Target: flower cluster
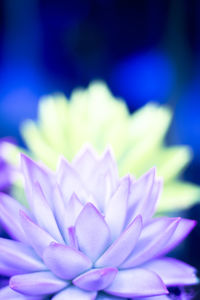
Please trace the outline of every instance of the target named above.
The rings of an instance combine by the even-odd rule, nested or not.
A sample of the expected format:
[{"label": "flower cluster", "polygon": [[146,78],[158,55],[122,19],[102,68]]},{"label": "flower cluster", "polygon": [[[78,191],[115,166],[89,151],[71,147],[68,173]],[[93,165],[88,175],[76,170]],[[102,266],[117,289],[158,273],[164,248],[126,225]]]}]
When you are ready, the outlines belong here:
[{"label": "flower cluster", "polygon": [[109,149],[100,157],[89,147],[79,153],[71,163],[62,157],[55,173],[40,164],[36,163],[26,156],[22,155],[22,169],[29,208],[27,209],[8,195],[1,193],[0,198],[0,221],[13,239],[0,238],[0,274],[7,277],[8,285],[0,290],[0,299],[31,299],[76,300],[106,300],[118,299],[163,300],[168,299],[168,286],[181,286],[195,284],[197,281],[194,268],[178,260],[164,256],[172,249],[188,234],[195,225],[195,221],[179,218],[159,217],[153,217],[161,191],[162,183],[156,176],[154,168],[137,180],[130,175],[120,178],[115,161]]},{"label": "flower cluster", "polygon": [[189,148],[181,146],[166,147],[164,142],[167,130],[171,120],[172,114],[170,110],[167,106],[160,106],[151,102],[133,114],[130,114],[124,101],[114,98],[104,83],[100,82],[95,82],[90,85],[88,89],[79,89],[74,91],[71,96],[69,101],[62,95],[58,95],[46,97],[40,101],[39,108],[39,119],[37,123],[30,120],[25,121],[22,127],[22,134],[32,156],[42,161],[50,167],[55,169],[58,158],[61,152],[70,162],[83,144],[89,142],[100,154],[108,144],[112,147],[118,163],[120,175],[124,175],[129,173],[139,177],[154,165],[157,167],[158,175],[164,177],[164,189],[162,197],[158,207],[158,212],[163,212],[186,208],[200,198],[200,189],[193,184],[176,179],[180,173],[191,159],[191,152]]}]

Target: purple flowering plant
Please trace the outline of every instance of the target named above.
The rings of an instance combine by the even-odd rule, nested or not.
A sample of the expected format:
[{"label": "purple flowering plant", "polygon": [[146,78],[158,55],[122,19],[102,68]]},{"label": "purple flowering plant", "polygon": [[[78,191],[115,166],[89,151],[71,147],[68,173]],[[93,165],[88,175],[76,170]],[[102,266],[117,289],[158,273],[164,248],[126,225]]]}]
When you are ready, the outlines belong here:
[{"label": "purple flowering plant", "polygon": [[178,260],[164,256],[186,237],[195,225],[195,221],[181,218],[153,217],[162,187],[162,181],[156,177],[155,167],[137,180],[130,175],[119,179],[116,163],[110,150],[105,151],[100,158],[91,148],[87,147],[78,153],[71,164],[64,158],[60,158],[58,167],[55,173],[24,155],[21,156],[21,165],[29,208],[26,208],[8,195],[1,193],[0,198],[0,221],[12,239],[0,238],[0,275],[7,277],[7,285],[0,290],[0,299],[19,299],[35,300],[39,299],[68,300],[112,300],[116,299],[168,300],[168,287],[191,285],[198,283],[194,268]]}]

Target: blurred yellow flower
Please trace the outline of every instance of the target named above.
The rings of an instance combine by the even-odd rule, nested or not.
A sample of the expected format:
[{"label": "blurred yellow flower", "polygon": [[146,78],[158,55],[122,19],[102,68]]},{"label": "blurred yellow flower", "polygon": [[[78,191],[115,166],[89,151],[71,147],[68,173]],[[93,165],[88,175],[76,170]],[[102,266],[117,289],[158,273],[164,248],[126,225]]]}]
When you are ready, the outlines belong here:
[{"label": "blurred yellow flower", "polygon": [[[63,94],[58,94],[42,98],[39,104],[39,120],[36,122],[28,120],[23,123],[21,129],[22,135],[33,157],[40,160],[53,169],[55,169],[58,157],[62,154],[70,161],[84,143],[89,143],[101,153],[107,145],[111,147],[117,160],[121,175],[130,173],[137,177],[141,175],[153,166],[157,166],[158,175],[164,179],[164,192],[158,210],[160,213],[173,210],[186,208],[196,202],[200,196],[200,191],[199,187],[187,182],[178,179],[180,174],[191,159],[191,151],[189,147],[183,146],[171,146],[169,147],[165,145],[165,137],[172,118],[172,111],[166,106],[160,106],[155,103],[149,103],[134,113],[130,114],[124,101],[113,96],[104,82],[92,82],[87,89],[77,89],[73,92],[69,102]],[[12,145],[8,147],[7,152],[16,152]],[[17,156],[12,153],[12,157]]]}]

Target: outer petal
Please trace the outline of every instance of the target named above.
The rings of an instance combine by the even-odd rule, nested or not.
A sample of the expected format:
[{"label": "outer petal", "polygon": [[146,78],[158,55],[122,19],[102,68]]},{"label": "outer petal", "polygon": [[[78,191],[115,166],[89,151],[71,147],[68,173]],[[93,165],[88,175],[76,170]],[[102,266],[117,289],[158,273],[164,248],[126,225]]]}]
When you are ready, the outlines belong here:
[{"label": "outer petal", "polygon": [[184,219],[180,219],[180,221],[174,233],[171,237],[167,244],[165,246],[158,254],[160,256],[162,256],[166,254],[173,249],[183,240],[184,240],[194,227],[196,226],[197,222],[194,220]]},{"label": "outer petal", "polygon": [[0,254],[1,252],[0,265],[1,275],[5,275],[10,276],[22,273],[39,271],[47,269],[40,259],[36,256],[34,251],[26,245],[16,241],[0,238]]},{"label": "outer petal", "polygon": [[0,300],[42,300],[42,297],[38,296],[39,297],[35,296],[34,297],[21,294],[18,293],[13,290],[12,290],[9,286],[5,287],[1,289],[0,290]]},{"label": "outer petal", "polygon": [[64,241],[59,230],[54,216],[52,210],[49,205],[41,188],[39,183],[38,182],[32,185],[32,206],[34,214],[35,217],[39,226],[45,230],[50,234],[58,241],[62,243],[64,243]]},{"label": "outer petal", "polygon": [[52,236],[51,236],[45,231],[33,222],[28,217],[25,213],[21,211],[20,214],[21,218],[21,222],[24,230],[29,241],[32,246],[38,254],[40,256],[42,256],[45,248],[48,247],[51,242],[56,242]]},{"label": "outer petal", "polygon": [[121,297],[126,298],[148,296],[153,296],[158,295],[167,294],[168,292],[164,284],[158,275],[153,272],[140,268],[133,268],[135,269],[123,270],[118,272],[113,282],[110,286],[105,289],[106,292],[112,295]]},{"label": "outer petal", "polygon": [[72,286],[71,286],[66,289],[55,295],[52,299],[53,300],[61,300],[65,299],[76,300],[95,300],[96,298],[96,292],[90,292],[84,291],[76,287]]},{"label": "outer petal", "polygon": [[6,194],[0,193],[0,221],[2,225],[5,229],[6,231],[13,239],[18,240],[22,242],[27,243],[27,239],[24,233],[22,226],[20,225],[19,218],[19,211],[23,209],[24,210],[25,208],[18,202]]},{"label": "outer petal", "polygon": [[111,231],[112,239],[113,240],[115,240],[121,233],[124,227],[126,218],[127,210],[127,200],[129,195],[130,189],[129,191],[130,185],[130,178],[128,177],[124,177],[126,178],[123,178],[117,190],[111,198],[106,209],[105,219]]},{"label": "outer petal", "polygon": [[36,273],[31,273],[22,275],[18,275],[11,277],[10,282],[9,284],[12,289],[20,293],[25,294],[32,296],[48,295],[57,292],[67,286],[69,283],[65,281],[63,281],[59,279],[50,272],[34,272]]},{"label": "outer petal", "polygon": [[48,266],[51,271],[59,277],[63,279],[71,280],[72,279],[83,272],[91,268],[92,264],[92,263],[89,259],[89,258],[79,251],[71,248],[71,247],[55,243],[51,243],[51,245],[45,249],[43,257],[46,265]]},{"label": "outer petal", "polygon": [[116,267],[123,263],[123,262],[133,250],[137,242],[141,232],[142,228],[142,220],[141,216],[138,216],[126,229],[120,236],[104,253],[97,261],[95,264],[96,267],[104,267],[108,266],[112,267]]},{"label": "outer petal", "polygon": [[175,259],[167,257],[164,258],[156,259],[149,262],[143,265],[143,267],[155,272],[160,276],[166,285],[171,286],[190,285],[199,283],[195,275],[196,271],[195,268],[192,267],[187,264]]},{"label": "outer petal", "polygon": [[108,286],[112,283],[118,271],[116,268],[103,268],[101,269],[93,269],[81,275],[73,280],[73,284],[82,289],[88,291],[95,291],[102,290]]},{"label": "outer petal", "polygon": [[87,255],[94,261],[100,256],[109,243],[110,235],[108,226],[105,222],[103,217],[97,209],[90,203],[85,205],[78,218],[75,225],[77,238],[80,250],[84,252]]},{"label": "outer petal", "polygon": [[141,236],[133,252],[120,267],[123,268],[128,268],[136,266],[141,264],[148,260],[152,259],[153,257],[158,256],[159,251],[164,247],[171,237],[176,229],[180,218],[159,218],[153,220],[150,224],[143,229]]}]

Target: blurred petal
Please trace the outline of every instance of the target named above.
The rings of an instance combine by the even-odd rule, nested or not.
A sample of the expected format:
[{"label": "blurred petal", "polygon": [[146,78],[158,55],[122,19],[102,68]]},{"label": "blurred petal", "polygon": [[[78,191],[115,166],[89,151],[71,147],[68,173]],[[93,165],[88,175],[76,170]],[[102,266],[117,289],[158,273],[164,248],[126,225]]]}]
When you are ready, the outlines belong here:
[{"label": "blurred petal", "polygon": [[109,201],[107,206],[106,208],[106,212],[105,219],[109,227],[111,232],[112,240],[115,240],[121,233],[124,227],[126,218],[127,210],[127,200],[129,195],[130,181],[130,177],[126,177],[121,180],[121,182],[118,188]]},{"label": "blurred petal", "polygon": [[55,295],[52,299],[53,300],[62,300],[66,299],[75,300],[95,300],[96,298],[96,292],[90,292],[84,291],[74,286],[71,286],[66,289]]},{"label": "blurred petal", "polygon": [[85,206],[78,217],[75,225],[77,238],[80,250],[84,252],[87,255],[94,261],[101,255],[104,250],[108,246],[110,238],[109,228],[105,222],[103,217],[97,209],[90,203],[85,205]]},{"label": "blurred petal", "polygon": [[163,249],[175,231],[181,218],[159,218],[153,220],[148,226],[144,227],[143,231],[137,244],[132,253],[125,261],[120,267],[123,268],[128,268],[132,267],[137,266],[153,258],[154,257],[160,255],[157,253]]},{"label": "blurred petal", "polygon": [[23,209],[24,210],[25,208],[15,200],[6,194],[0,193],[0,221],[2,225],[2,226],[11,237],[16,240],[27,243],[27,239],[24,233],[22,226],[20,225],[19,218],[19,211]]},{"label": "blurred petal", "polygon": [[178,180],[174,181],[166,182],[164,186],[164,189],[162,197],[158,204],[157,212],[160,213],[164,213],[176,210],[177,211],[183,209],[187,209],[188,207],[193,205],[199,201],[200,195],[200,190],[199,186],[192,183],[190,183],[183,181]]},{"label": "blurred petal", "polygon": [[21,222],[25,233],[29,242],[35,250],[38,255],[42,257],[44,249],[49,246],[50,243],[52,242],[56,242],[52,236],[51,236],[45,231],[37,225],[22,211],[20,213],[21,218]]},{"label": "blurred petal", "polygon": [[89,259],[89,258],[79,251],[75,250],[68,246],[55,243],[51,243],[51,245],[45,249],[43,256],[44,261],[47,266],[54,274],[63,279],[70,280],[77,276],[78,275],[91,268],[92,264],[92,263]]},{"label": "blurred petal", "polygon": [[32,273],[20,275],[16,275],[12,277],[11,276],[10,282],[9,284],[12,289],[20,293],[25,294],[32,296],[36,296],[45,295],[51,294],[57,292],[67,286],[69,283],[61,280],[55,276],[50,272],[34,272],[36,273]]},{"label": "blurred petal", "polygon": [[118,271],[116,268],[101,268],[99,269],[93,269],[81,275],[73,280],[73,284],[82,289],[88,291],[96,291],[105,289],[108,286],[112,283]]},{"label": "blurred petal", "polygon": [[[28,272],[33,272],[37,271],[46,270],[47,269],[45,265],[40,260],[32,249],[24,244],[21,243],[16,241],[0,238],[0,254],[1,252],[0,267],[1,275],[5,275],[10,276],[17,274]],[[5,269],[1,268],[1,266],[3,267],[4,266]],[[7,267],[6,269],[5,267],[6,265]]]},{"label": "blurred petal", "polygon": [[116,267],[120,265],[128,256],[133,250],[137,242],[141,232],[142,228],[142,220],[141,216],[139,216],[135,218],[135,219],[126,229],[120,236],[104,253],[97,261],[95,264],[96,267]]},{"label": "blurred petal", "polygon": [[167,294],[168,292],[164,284],[158,275],[151,271],[140,268],[133,268],[135,269],[123,270],[119,271],[110,286],[105,289],[106,292],[112,295],[121,297],[126,298],[148,296]]},{"label": "blurred petal", "polygon": [[163,258],[157,259],[155,259],[148,262],[141,267],[143,267],[155,272],[156,273],[160,276],[165,284],[169,286],[175,286],[190,285],[197,284],[198,282],[197,278],[195,275],[196,271],[195,268],[194,268],[187,264],[175,259],[167,257]]}]

